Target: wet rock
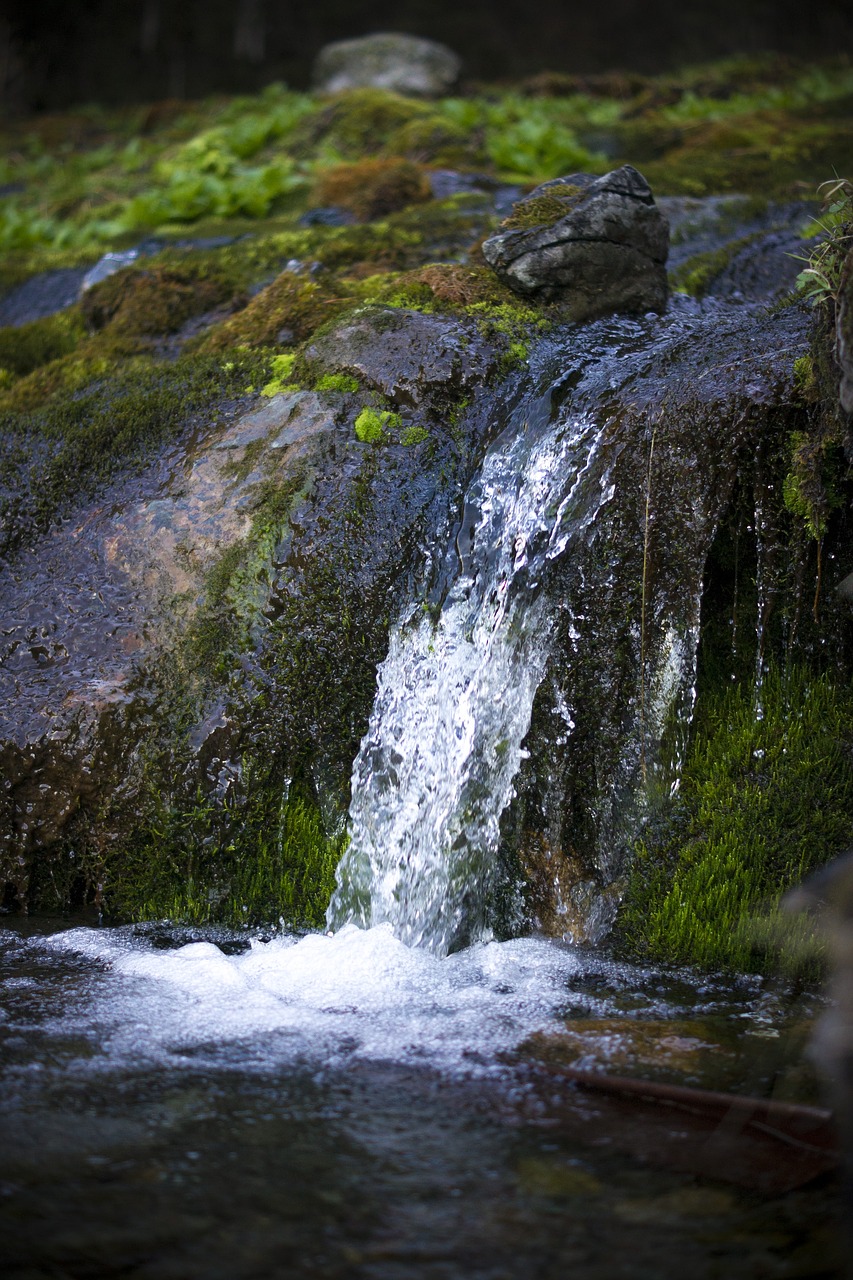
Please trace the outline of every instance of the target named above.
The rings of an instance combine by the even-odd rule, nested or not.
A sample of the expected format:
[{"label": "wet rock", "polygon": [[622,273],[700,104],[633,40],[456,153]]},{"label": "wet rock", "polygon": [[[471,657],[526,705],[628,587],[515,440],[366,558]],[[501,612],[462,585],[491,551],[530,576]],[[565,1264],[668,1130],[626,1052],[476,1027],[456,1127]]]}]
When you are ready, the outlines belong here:
[{"label": "wet rock", "polygon": [[87,273],[87,268],[68,268],[41,273],[9,291],[0,301],[0,326],[18,327],[55,314],[70,307],[76,302]]},{"label": "wet rock", "polygon": [[500,355],[455,319],[388,307],[371,306],[346,319],[307,347],[306,358],[322,372],[339,372],[354,376],[400,405],[417,406],[440,390],[448,397],[459,398],[468,390],[483,383],[497,368]]},{"label": "wet rock", "polygon": [[354,224],[357,220],[352,212],[339,206],[326,206],[308,210],[298,219],[298,226],[307,228],[319,226],[330,227],[340,227]]},{"label": "wet rock", "polygon": [[628,164],[600,178],[578,173],[543,184],[516,206],[505,230],[482,244],[483,257],[514,292],[559,301],[569,319],[582,320],[609,313],[663,311],[667,301],[666,263],[670,235],[666,219],[656,207],[650,188],[640,173]]},{"label": "wet rock", "polygon": [[314,86],[319,92],[334,93],[356,88],[371,87],[414,96],[437,97],[449,91],[458,79],[461,68],[460,59],[446,46],[427,39],[396,33],[379,33],[356,39],[339,41],[326,45],[318,54],[313,73]]},{"label": "wet rock", "polygon": [[853,250],[847,256],[843,271],[836,312],[836,353],[841,375],[839,393],[842,408],[848,413],[853,413]]}]

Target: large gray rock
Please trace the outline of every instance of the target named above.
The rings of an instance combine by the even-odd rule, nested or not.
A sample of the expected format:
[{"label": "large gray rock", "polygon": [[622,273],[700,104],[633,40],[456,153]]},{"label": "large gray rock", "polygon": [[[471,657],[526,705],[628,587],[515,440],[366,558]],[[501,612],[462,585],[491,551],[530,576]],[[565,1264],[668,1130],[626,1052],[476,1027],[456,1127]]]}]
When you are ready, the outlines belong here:
[{"label": "large gray rock", "polygon": [[318,55],[313,72],[314,87],[320,92],[335,93],[356,88],[373,87],[413,96],[436,97],[449,91],[458,79],[461,67],[460,59],[447,47],[431,40],[397,33],[378,33],[361,38],[334,42],[324,47]]},{"label": "large gray rock", "polygon": [[667,300],[666,262],[669,245],[669,225],[655,203],[646,179],[632,166],[626,165],[599,178],[586,174],[569,175],[541,185],[516,205],[506,230],[484,242],[481,250],[487,262],[514,292],[560,301],[571,319],[583,320],[613,312],[663,311]]}]

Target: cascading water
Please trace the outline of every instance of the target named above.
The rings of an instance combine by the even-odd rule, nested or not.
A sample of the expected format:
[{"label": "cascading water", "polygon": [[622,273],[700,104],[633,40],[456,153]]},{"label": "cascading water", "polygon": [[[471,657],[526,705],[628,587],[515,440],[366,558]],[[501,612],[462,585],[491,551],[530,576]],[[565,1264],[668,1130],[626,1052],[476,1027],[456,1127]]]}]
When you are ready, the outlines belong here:
[{"label": "cascading water", "polygon": [[552,633],[552,607],[540,585],[548,564],[587,534],[613,493],[608,466],[600,463],[601,428],[588,416],[573,416],[550,424],[547,399],[524,407],[490,451],[466,498],[464,523],[455,543],[460,570],[436,621],[425,611],[401,618],[393,629],[370,724],[354,767],[349,848],[343,859],[328,919],[333,928],[351,920],[366,926],[389,921],[401,940],[442,954],[467,940],[477,925],[492,881],[501,815],[511,799],[536,692],[545,671]]},{"label": "cascading water", "polygon": [[[664,322],[608,321],[552,344],[531,376],[532,390],[490,449],[465,498],[462,524],[449,555],[441,612],[419,604],[410,606],[393,626],[370,722],[353,770],[348,846],[326,920],[333,931],[350,921],[365,927],[388,922],[402,941],[442,955],[487,933],[488,904],[499,884],[502,817],[515,796],[537,694],[545,676],[561,727],[551,752],[547,737],[536,740],[541,793],[543,768],[566,772],[562,760],[571,759],[588,837],[585,865],[572,852],[563,874],[551,860],[550,892],[564,937],[596,941],[611,924],[617,899],[599,892],[616,881],[646,793],[674,788],[694,700],[703,572],[727,488],[718,478],[716,495],[707,481],[709,458],[697,456],[689,420],[640,407],[626,415],[619,401],[654,366],[695,341],[693,316]],[[537,839],[550,850],[577,847],[576,834]]]}]

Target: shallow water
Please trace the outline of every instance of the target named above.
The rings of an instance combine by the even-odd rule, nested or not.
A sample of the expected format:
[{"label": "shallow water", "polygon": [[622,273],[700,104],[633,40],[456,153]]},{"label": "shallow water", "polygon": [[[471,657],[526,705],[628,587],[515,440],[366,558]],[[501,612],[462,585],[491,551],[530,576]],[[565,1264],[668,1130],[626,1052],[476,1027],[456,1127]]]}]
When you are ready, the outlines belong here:
[{"label": "shallow water", "polygon": [[795,1100],[814,1100],[814,1085],[801,1051],[818,1002],[789,996],[757,980],[726,981],[619,964],[606,956],[535,938],[480,945],[443,959],[404,946],[386,929],[251,940],[250,948],[227,956],[250,939],[219,934],[175,948],[182,935],[148,929],[63,929],[23,922],[0,933],[3,1005],[0,1032],[4,1137],[0,1185],[0,1256],[7,1277],[170,1276],[541,1277],[680,1276],[831,1276],[837,1274],[837,1190],[831,1175],[781,1196],[678,1170],[661,1157],[658,1131],[559,1080],[526,1070],[552,1060]]}]

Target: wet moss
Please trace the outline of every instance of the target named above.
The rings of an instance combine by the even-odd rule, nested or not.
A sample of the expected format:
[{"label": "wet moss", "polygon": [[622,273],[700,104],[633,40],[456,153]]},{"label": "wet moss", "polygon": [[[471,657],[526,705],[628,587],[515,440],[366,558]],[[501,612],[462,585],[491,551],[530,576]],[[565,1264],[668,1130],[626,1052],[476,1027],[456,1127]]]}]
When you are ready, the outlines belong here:
[{"label": "wet moss", "polygon": [[155,335],[175,333],[189,319],[208,311],[229,299],[232,293],[230,282],[213,272],[201,274],[186,267],[154,265],[148,267],[130,267],[118,272],[97,284],[85,293],[81,303],[82,316],[92,331],[109,327],[114,333],[132,335]]},{"label": "wet moss", "polygon": [[135,920],[168,919],[177,923],[321,927],[334,885],[335,870],[347,842],[342,830],[329,831],[308,788],[295,785],[251,759],[245,759],[239,784],[223,805],[213,803],[200,791],[189,804],[166,794],[158,797],[147,819],[133,837],[110,851],[103,869],[106,885],[104,904],[112,918]]},{"label": "wet moss", "polygon": [[420,166],[407,159],[373,158],[350,164],[336,165],[321,172],[316,182],[314,197],[317,204],[337,206],[350,210],[360,221],[372,221],[415,204],[419,204],[431,199],[431,188],[426,174]]},{"label": "wet moss", "polygon": [[697,298],[702,298],[713,283],[723,272],[738,253],[759,238],[761,233],[756,233],[729,242],[715,250],[693,256],[669,274],[670,287],[675,291],[687,294]]},{"label": "wet moss", "polygon": [[0,329],[0,369],[17,378],[28,374],[55,360],[72,353],[85,336],[85,329],[79,309],[75,307],[65,312],[18,327]]},{"label": "wet moss", "polygon": [[568,214],[584,194],[581,188],[566,185],[560,188],[560,194],[546,192],[519,202],[514,207],[513,211],[500,225],[505,230],[524,230],[550,226]]},{"label": "wet moss", "polygon": [[331,282],[314,279],[285,270],[274,281],[259,292],[242,310],[218,324],[193,345],[195,350],[207,352],[225,352],[246,347],[255,348],[292,346],[308,338],[322,325],[340,313],[347,304],[346,295]]}]

